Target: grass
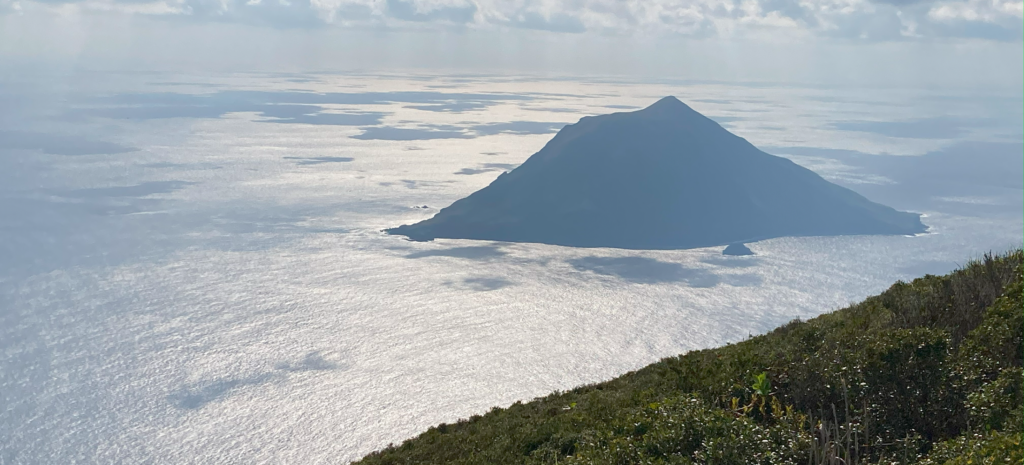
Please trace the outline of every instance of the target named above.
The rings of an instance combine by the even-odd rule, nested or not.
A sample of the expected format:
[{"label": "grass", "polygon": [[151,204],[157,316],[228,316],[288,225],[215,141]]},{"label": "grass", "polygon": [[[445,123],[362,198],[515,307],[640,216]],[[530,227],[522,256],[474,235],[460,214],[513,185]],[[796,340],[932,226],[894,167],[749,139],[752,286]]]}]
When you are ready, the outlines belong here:
[{"label": "grass", "polygon": [[1020,249],[998,256],[986,255],[945,276],[925,276],[910,282],[898,282],[883,293],[852,306],[803,322],[795,320],[769,333],[734,344],[668,358],[612,380],[573,389],[428,429],[417,437],[366,456],[359,464],[756,464],[1022,464],[1022,316],[1022,253]]}]

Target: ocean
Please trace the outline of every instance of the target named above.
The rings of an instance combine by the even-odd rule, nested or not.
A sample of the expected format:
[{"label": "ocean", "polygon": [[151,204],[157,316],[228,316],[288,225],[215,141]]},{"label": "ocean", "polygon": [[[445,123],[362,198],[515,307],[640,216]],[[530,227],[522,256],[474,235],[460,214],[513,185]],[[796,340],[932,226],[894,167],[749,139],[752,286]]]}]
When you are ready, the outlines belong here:
[{"label": "ocean", "polygon": [[[667,356],[742,340],[797,318],[807,319],[876,294],[896,281],[951,271],[972,258],[1022,245],[1021,96],[974,89],[829,88],[814,86],[555,76],[306,73],[193,75],[84,73],[2,77],[0,101],[0,463],[344,463],[441,423],[626,373]],[[895,208],[923,213],[929,232],[921,235],[780,238],[748,244],[756,256],[722,257],[722,247],[669,251],[570,248],[537,244],[450,240],[417,243],[380,230],[425,219],[523,162],[564,126],[584,116],[639,109],[666,95],[676,97],[771,154],[788,157],[831,180]]]}]

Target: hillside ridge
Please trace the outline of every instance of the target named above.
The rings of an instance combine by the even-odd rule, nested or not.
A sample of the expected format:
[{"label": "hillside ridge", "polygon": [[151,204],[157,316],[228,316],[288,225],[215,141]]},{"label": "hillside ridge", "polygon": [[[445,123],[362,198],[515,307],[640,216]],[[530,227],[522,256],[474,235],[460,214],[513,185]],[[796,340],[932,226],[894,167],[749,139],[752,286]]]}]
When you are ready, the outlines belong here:
[{"label": "hillside ridge", "polygon": [[714,349],[700,350],[665,359],[608,381],[579,387],[432,428],[417,437],[366,456],[359,464],[538,464],[705,463],[709,464],[854,463],[920,464],[1021,463],[1022,389],[1022,341],[1024,334],[1022,251],[1018,249],[996,256],[988,254],[945,276],[927,275],[909,282],[900,282],[862,302],[806,321],[793,321],[766,334]]}]

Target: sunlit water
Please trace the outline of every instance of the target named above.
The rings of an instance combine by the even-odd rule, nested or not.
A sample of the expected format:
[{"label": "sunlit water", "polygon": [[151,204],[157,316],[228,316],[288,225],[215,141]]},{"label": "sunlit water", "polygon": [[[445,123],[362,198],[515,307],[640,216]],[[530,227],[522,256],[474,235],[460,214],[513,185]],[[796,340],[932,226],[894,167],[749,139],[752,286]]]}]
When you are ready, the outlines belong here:
[{"label": "sunlit water", "polygon": [[[623,373],[667,356],[744,339],[796,318],[809,318],[879,292],[896,280],[949,271],[970,258],[1021,244],[1021,188],[992,179],[959,186],[953,176],[928,192],[870,163],[851,167],[839,149],[896,157],[939,152],[959,143],[989,142],[1019,147],[1021,97],[973,93],[754,86],[461,76],[91,76],[62,80],[39,78],[6,81],[0,90],[0,398],[0,463],[342,463],[441,423]],[[673,251],[635,251],[450,240],[416,243],[379,233],[382,228],[417,221],[485,185],[541,148],[559,126],[589,115],[640,107],[671,93],[767,151],[787,156],[872,198],[923,213],[931,233],[915,237],[782,238],[751,244],[755,257],[722,257],[720,248]],[[299,91],[348,93],[314,97]]]}]

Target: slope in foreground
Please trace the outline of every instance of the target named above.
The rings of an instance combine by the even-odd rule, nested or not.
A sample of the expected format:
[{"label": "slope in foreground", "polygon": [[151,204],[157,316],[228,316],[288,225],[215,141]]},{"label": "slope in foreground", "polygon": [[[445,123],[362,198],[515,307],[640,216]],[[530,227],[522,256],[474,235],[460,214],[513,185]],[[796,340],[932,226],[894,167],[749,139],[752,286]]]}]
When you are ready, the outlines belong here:
[{"label": "slope in foreground", "polygon": [[739,343],[669,358],[617,378],[501,408],[451,424],[434,426],[417,437],[365,457],[360,463],[367,465],[429,464],[700,464],[715,465],[833,464],[837,463],[947,465],[1022,463],[1022,341],[1024,337],[1022,254],[1020,249],[998,257],[988,256],[946,276],[926,276],[909,283],[900,282],[876,297],[806,322],[792,322],[769,333]]}]

